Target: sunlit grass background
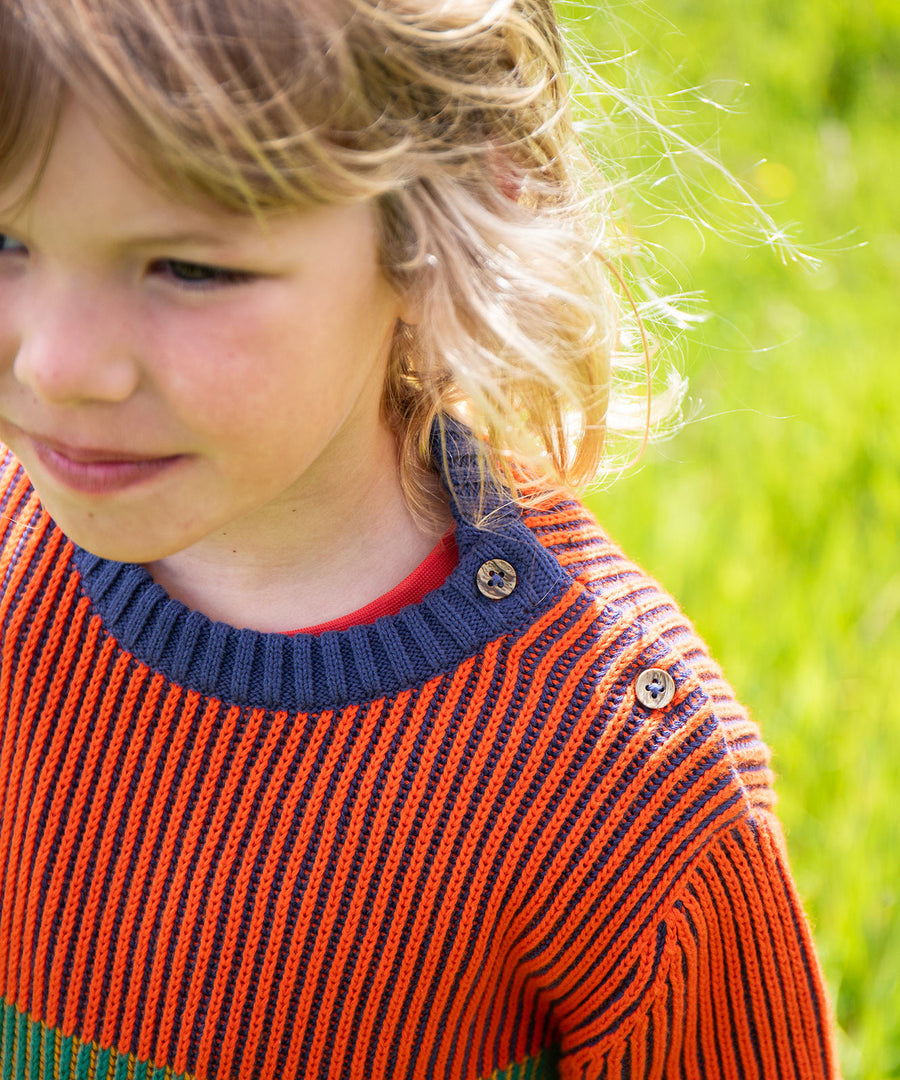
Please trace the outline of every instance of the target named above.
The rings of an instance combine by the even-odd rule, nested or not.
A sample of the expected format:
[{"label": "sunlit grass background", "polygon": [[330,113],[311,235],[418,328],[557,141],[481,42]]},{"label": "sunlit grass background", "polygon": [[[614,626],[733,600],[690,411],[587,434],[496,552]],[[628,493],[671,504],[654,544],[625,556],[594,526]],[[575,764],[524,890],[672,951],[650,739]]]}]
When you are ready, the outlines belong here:
[{"label": "sunlit grass background", "polygon": [[[638,471],[590,500],[608,530],[675,594],[709,643],[771,744],[793,870],[810,916],[837,1015],[845,1080],[900,1078],[900,361],[900,4],[890,0],[852,4],[826,0],[655,0],[654,11],[632,2],[617,6],[618,34],[597,7],[560,2],[563,19],[609,55],[626,43],[648,94],[659,98],[660,117],[719,154],[732,171],[823,262],[816,272],[782,264],[768,248],[705,238],[677,221],[650,231],[651,212],[635,208],[635,229],[673,252],[664,258],[684,288],[704,291],[711,318],[680,343],[699,418],[645,456]],[[716,103],[684,115],[684,102],[700,95]]]}]

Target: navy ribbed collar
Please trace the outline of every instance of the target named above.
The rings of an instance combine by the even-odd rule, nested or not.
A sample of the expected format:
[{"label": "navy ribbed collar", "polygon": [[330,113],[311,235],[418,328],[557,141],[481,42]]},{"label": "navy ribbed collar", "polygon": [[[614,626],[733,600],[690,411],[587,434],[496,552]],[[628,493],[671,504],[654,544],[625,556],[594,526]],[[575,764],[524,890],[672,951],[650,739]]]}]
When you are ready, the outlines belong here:
[{"label": "navy ribbed collar", "polygon": [[[331,708],[390,695],[420,685],[478,652],[485,644],[532,620],[538,610],[553,604],[569,582],[555,558],[539,542],[523,521],[520,510],[500,491],[488,491],[481,506],[489,527],[477,529],[471,522],[478,497],[478,468],[470,433],[455,425],[446,432],[446,469],[444,481],[451,493],[460,561],[445,583],[416,604],[370,624],[315,635],[264,633],[215,622],[170,597],[141,566],[105,560],[77,547],[74,556],[85,590],[109,633],[139,660],[180,685],[234,704],[292,711]],[[515,567],[517,586],[509,596],[496,601],[483,596],[475,584],[479,568],[489,559],[504,559]]]}]

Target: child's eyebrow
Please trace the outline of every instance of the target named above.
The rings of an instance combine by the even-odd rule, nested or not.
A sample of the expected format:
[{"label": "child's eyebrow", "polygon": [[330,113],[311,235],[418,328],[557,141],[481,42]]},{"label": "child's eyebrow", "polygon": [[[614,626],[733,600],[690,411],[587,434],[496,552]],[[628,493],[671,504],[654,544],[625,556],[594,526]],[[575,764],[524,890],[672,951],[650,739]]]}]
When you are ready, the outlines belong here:
[{"label": "child's eyebrow", "polygon": [[195,245],[218,246],[223,247],[234,240],[234,233],[226,230],[212,231],[189,227],[182,230],[135,232],[124,233],[115,240],[124,247],[162,247]]},{"label": "child's eyebrow", "polygon": [[[231,246],[236,238],[234,230],[224,227],[220,230],[205,230],[201,228],[186,227],[181,229],[118,232],[104,239],[104,245],[113,248],[126,248],[195,246],[222,247]],[[29,230],[23,229],[22,223],[14,218],[9,222],[0,220],[0,234],[12,233],[26,237]]]}]

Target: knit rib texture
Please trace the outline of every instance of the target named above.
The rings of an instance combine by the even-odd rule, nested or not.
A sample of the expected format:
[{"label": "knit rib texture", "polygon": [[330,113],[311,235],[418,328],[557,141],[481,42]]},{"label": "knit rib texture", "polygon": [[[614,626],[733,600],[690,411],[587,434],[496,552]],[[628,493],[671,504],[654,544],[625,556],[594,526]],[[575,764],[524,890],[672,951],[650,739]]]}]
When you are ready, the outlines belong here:
[{"label": "knit rib texture", "polygon": [[[8,455],[0,471],[0,998],[0,1077],[7,1078],[231,1078],[520,1080],[706,1077],[815,1080],[835,1076],[828,1003],[775,818],[768,752],[708,653],[669,597],[620,553],[576,500],[550,500],[524,514],[497,498],[489,530],[456,520],[460,562],[445,583],[418,604],[372,624],[315,636],[262,634],[215,624],[169,598],[140,567],[106,562],[76,548],[45,514],[18,463]],[[476,570],[493,557],[512,562],[519,581],[509,597],[493,601],[477,591]],[[648,666],[668,670],[677,690],[666,709],[648,708],[635,697],[635,679]],[[471,453],[460,434],[447,457],[458,505],[474,494]]]}]

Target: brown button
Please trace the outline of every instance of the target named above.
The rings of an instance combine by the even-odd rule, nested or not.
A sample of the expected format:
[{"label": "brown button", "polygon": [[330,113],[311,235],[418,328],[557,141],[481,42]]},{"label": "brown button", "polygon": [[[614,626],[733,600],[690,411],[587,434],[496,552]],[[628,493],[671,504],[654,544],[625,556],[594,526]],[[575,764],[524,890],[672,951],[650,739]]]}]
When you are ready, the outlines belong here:
[{"label": "brown button", "polygon": [[638,701],[647,708],[656,709],[664,709],[671,701],[675,692],[675,683],[668,671],[660,668],[649,668],[640,673],[635,682],[635,691]]},{"label": "brown button", "polygon": [[514,567],[506,561],[501,559],[491,559],[482,564],[477,573],[477,586],[480,592],[486,597],[493,600],[498,600],[509,596],[516,587],[517,577]]}]

